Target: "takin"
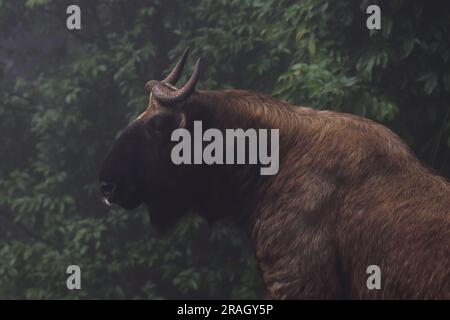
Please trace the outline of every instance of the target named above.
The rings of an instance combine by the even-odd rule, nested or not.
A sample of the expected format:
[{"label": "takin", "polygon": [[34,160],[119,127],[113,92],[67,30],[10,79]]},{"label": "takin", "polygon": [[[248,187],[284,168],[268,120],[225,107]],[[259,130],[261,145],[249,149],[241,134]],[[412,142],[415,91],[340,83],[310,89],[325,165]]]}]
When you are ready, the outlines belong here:
[{"label": "takin", "polygon": [[[150,80],[145,86],[150,99],[146,110],[126,127],[113,145],[100,170],[100,188],[107,203],[113,203],[127,209],[133,209],[145,203],[153,224],[163,229],[174,224],[178,218],[190,210],[196,210],[210,222],[225,216],[232,216],[249,234],[268,295],[274,299],[450,299],[450,183],[422,165],[403,141],[386,127],[359,116],[295,106],[261,94],[242,90],[203,91],[195,89],[200,73],[199,59],[189,80],[179,90],[175,85],[186,61],[186,49],[172,71],[163,81]],[[228,128],[279,129],[279,172],[275,175],[259,175],[259,165],[174,165],[170,156],[174,143],[170,134],[180,127],[192,132],[194,121],[201,121],[204,128],[216,128],[224,132]],[[381,287],[374,289],[368,286],[368,266],[377,265],[381,273]]]}]

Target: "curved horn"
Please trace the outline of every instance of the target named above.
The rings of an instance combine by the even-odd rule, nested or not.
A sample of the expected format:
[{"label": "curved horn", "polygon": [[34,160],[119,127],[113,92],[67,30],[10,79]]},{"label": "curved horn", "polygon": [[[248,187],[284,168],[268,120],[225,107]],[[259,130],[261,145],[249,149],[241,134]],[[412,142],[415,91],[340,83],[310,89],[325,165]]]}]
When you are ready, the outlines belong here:
[{"label": "curved horn", "polygon": [[153,96],[160,102],[164,104],[170,104],[180,102],[188,98],[193,92],[199,79],[200,71],[200,65],[201,59],[198,59],[195,66],[194,70],[190,78],[182,88],[175,90],[164,84],[163,82],[159,83],[153,87],[152,92]]},{"label": "curved horn", "polygon": [[175,85],[178,80],[179,80],[180,76],[185,64],[190,48],[188,46],[183,52],[182,56],[179,59],[173,70],[170,73],[162,82],[169,83],[167,84]]}]

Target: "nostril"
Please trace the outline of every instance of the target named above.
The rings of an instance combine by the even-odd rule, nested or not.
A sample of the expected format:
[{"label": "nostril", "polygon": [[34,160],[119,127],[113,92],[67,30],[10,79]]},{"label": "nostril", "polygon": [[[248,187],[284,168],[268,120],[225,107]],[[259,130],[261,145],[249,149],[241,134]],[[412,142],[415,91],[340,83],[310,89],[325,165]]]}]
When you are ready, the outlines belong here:
[{"label": "nostril", "polygon": [[115,185],[111,183],[102,182],[100,185],[100,189],[104,196],[105,195],[107,197],[112,195],[114,193],[115,189]]}]

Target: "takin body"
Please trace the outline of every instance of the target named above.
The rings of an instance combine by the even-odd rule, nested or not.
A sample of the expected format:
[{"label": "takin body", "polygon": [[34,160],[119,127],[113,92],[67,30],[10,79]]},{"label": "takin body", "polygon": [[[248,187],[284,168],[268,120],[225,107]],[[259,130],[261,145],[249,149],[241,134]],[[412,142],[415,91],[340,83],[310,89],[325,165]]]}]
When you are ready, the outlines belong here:
[{"label": "takin body", "polygon": [[[280,299],[450,299],[450,183],[423,166],[399,137],[385,127],[362,117],[295,106],[257,93],[238,90],[212,91],[194,91],[198,78],[198,67],[183,89],[176,89],[173,85],[184,62],[186,51],[170,76],[161,82],[151,81],[146,85],[150,98],[147,110],[129,125],[118,139],[104,162],[100,175],[102,190],[107,200],[130,210],[143,203],[147,206],[152,222],[162,227],[171,225],[190,209],[196,210],[210,221],[230,214],[247,230],[253,244],[264,283],[271,298]],[[256,165],[175,165],[170,162],[170,132],[179,127],[191,130],[194,120],[201,120],[205,128],[279,129],[279,172],[272,176],[261,176]],[[369,276],[366,269],[371,265],[379,266],[381,273],[381,289],[369,289],[366,283]]]}]

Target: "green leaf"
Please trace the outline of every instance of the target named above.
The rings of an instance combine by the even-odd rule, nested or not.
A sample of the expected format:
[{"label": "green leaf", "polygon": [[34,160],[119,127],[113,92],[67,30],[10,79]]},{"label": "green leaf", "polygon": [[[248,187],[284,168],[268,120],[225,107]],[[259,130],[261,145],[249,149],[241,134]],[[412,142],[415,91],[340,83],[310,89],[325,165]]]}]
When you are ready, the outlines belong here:
[{"label": "green leaf", "polygon": [[424,87],[425,92],[426,94],[430,94],[436,89],[438,81],[438,77],[436,74],[432,74],[426,81]]},{"label": "green leaf", "polygon": [[403,57],[405,57],[409,56],[414,48],[416,40],[414,39],[410,39],[406,41],[404,41],[402,46],[403,52]]},{"label": "green leaf", "polygon": [[305,27],[304,28],[303,26],[299,28],[296,34],[295,40],[297,45],[298,46],[299,46],[302,39],[304,35],[308,32]]}]

